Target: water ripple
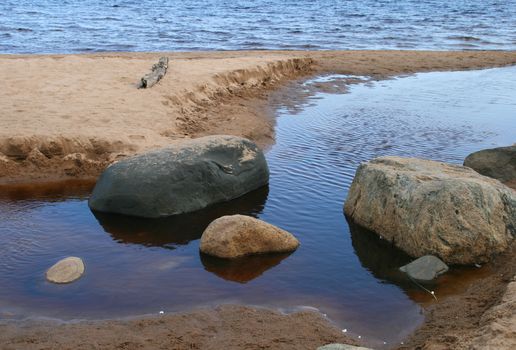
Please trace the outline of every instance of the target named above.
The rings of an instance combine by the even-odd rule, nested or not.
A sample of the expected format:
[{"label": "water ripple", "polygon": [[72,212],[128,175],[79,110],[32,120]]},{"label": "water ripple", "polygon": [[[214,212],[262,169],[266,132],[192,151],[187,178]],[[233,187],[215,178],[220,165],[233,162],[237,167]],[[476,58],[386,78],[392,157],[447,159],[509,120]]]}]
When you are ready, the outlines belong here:
[{"label": "water ripple", "polygon": [[[275,1],[271,0],[240,0],[229,2],[222,0],[174,0],[163,2],[158,6],[151,0],[128,0],[118,4],[107,1],[90,0],[59,2],[52,0],[42,0],[35,6],[33,0],[3,0],[0,5],[0,35],[2,42],[0,53],[67,53],[109,50],[118,51],[232,50],[247,49],[395,49],[401,48],[443,50],[466,49],[516,50],[515,33],[516,3],[512,0],[502,2],[493,0],[450,1],[440,0],[410,0],[388,1],[367,0],[344,1],[322,0],[318,1],[298,0]],[[99,37],[104,41],[99,48]]]}]

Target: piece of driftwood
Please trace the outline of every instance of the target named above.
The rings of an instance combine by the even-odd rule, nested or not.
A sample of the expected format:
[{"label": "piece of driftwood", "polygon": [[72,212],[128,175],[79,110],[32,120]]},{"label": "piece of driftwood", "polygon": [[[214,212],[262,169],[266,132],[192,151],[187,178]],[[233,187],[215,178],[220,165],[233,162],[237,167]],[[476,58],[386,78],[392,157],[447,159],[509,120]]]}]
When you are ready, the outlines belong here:
[{"label": "piece of driftwood", "polygon": [[164,77],[167,71],[168,67],[168,61],[169,61],[168,57],[161,57],[158,62],[158,63],[153,65],[151,72],[142,77],[138,88],[149,88],[156,84],[158,81]]}]

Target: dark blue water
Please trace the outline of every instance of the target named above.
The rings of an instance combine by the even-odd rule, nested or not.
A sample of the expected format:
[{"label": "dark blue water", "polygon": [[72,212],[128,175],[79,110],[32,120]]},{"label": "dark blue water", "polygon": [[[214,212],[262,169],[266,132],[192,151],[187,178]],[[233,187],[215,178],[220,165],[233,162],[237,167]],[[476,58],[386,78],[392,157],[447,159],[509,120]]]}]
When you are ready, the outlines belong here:
[{"label": "dark blue water", "polygon": [[[266,153],[271,172],[270,186],[233,201],[189,215],[157,220],[145,220],[90,212],[86,203],[91,187],[49,189],[0,188],[0,317],[44,316],[62,318],[111,318],[149,313],[168,312],[221,303],[240,303],[274,307],[288,311],[306,307],[317,308],[353,336],[360,336],[369,345],[379,347],[399,342],[423,321],[422,309],[435,300],[397,272],[397,268],[411,259],[372,234],[346,221],[342,207],[356,168],[360,162],[382,155],[412,156],[459,163],[473,150],[516,143],[516,67],[476,71],[445,73],[426,73],[398,79],[352,85],[347,93],[313,93],[315,87],[338,92],[350,77],[326,76],[287,88],[277,106],[276,144]],[[199,254],[199,238],[204,228],[214,219],[222,215],[237,213],[253,215],[292,232],[302,243],[295,253],[245,258],[231,263]],[[70,255],[83,257],[86,267],[85,275],[72,285],[57,285],[45,282],[44,271],[59,259]],[[454,269],[432,287],[439,299],[459,291],[465,280],[477,278],[485,269]]]},{"label": "dark blue water", "polygon": [[0,5],[0,53],[58,53],[112,51],[240,50],[245,49],[413,49],[456,50],[471,49],[516,50],[516,0],[473,0],[463,1],[435,0],[363,0],[345,1],[323,0],[314,1],[304,0],[131,0],[1,0]]}]

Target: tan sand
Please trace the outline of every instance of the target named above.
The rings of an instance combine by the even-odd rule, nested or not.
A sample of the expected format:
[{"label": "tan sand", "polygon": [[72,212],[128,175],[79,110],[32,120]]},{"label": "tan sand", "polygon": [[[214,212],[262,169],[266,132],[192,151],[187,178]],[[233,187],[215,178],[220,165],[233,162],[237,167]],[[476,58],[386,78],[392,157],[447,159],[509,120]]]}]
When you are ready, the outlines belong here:
[{"label": "tan sand", "polygon": [[[0,99],[0,184],[66,179],[95,179],[105,166],[116,159],[191,137],[220,133],[249,137],[264,146],[274,142],[274,121],[265,101],[268,91],[290,80],[315,74],[334,73],[368,75],[378,79],[417,72],[473,69],[516,64],[516,52],[335,51],[317,52],[252,52],[144,53],[32,56],[0,56],[0,73],[4,80]],[[90,348],[123,349],[150,348],[194,349],[314,349],[318,345],[334,342],[351,342],[319,314],[305,312],[286,316],[269,310],[242,307],[225,307],[130,321],[115,320],[58,325],[44,322],[26,322],[0,325],[0,349],[32,349],[51,348],[74,349]],[[510,343],[514,322],[514,287],[503,296],[514,275],[513,253],[500,258],[493,268],[495,272],[480,285],[474,285],[465,292],[438,303],[427,311],[427,321],[408,342],[408,348],[438,349],[480,347],[486,344],[501,348]],[[149,90],[137,90],[138,81],[163,54],[170,58],[169,71],[165,78]],[[510,335],[508,339],[494,340],[501,333]],[[14,191],[26,191],[23,186]]]},{"label": "tan sand", "polygon": [[[0,183],[96,177],[105,166],[116,159],[154,148],[162,147],[185,138],[217,133],[231,134],[251,138],[263,146],[273,142],[273,121],[262,98],[268,91],[279,84],[298,77],[319,73],[340,73],[372,76],[379,78],[422,71],[468,69],[516,64],[516,52],[437,52],[405,51],[281,52],[242,51],[238,52],[161,53],[129,53],[82,55],[16,56],[0,55],[0,75],[4,79],[0,99]],[[148,72],[153,64],[163,55],[170,57],[169,72],[159,83],[150,89],[137,89],[138,79]]]}]

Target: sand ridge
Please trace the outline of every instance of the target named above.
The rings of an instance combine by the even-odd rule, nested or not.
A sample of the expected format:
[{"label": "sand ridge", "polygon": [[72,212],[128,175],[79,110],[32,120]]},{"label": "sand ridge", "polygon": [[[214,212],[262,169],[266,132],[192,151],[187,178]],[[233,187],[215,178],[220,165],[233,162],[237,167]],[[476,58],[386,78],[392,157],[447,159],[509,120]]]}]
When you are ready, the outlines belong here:
[{"label": "sand ridge", "polygon": [[[96,176],[109,163],[121,157],[164,146],[206,130],[206,125],[212,123],[223,125],[228,116],[210,114],[209,107],[216,102],[245,90],[255,89],[308,70],[312,60],[306,58],[298,59],[274,55],[264,58],[251,56],[224,59],[172,60],[167,76],[151,89],[137,89],[138,79],[150,69],[156,58],[93,57],[78,55],[62,57],[29,57],[21,59],[0,58],[0,70],[9,82],[4,94],[0,98],[1,115],[0,122],[0,182],[39,178]],[[255,129],[272,128],[265,120],[256,118],[241,126],[235,132],[230,128],[227,133],[231,134],[251,132]]]}]

